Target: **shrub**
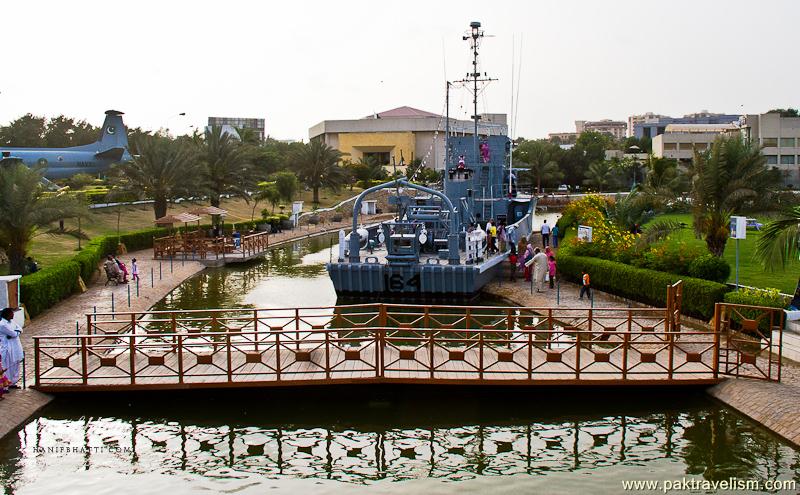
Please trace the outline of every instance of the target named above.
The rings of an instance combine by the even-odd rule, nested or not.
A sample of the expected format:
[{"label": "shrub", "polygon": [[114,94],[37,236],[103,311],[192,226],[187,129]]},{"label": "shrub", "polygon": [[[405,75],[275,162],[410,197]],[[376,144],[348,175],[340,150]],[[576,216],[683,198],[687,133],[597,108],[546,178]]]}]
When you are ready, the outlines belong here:
[{"label": "shrub", "polygon": [[32,318],[51,307],[74,292],[81,269],[80,265],[74,261],[70,260],[23,277],[20,282],[21,300],[29,314]]},{"label": "shrub", "polygon": [[[727,303],[776,308],[784,308],[788,306],[791,298],[780,293],[778,289],[771,288],[765,289],[761,289],[742,287],[737,290],[731,291],[725,294],[724,301]],[[762,313],[762,311],[756,310],[748,310],[744,309],[739,311],[743,317],[750,319],[757,319]],[[759,323],[759,329],[766,334],[768,332],[770,323],[768,316],[764,316]],[[730,318],[737,324],[741,322],[741,317],[734,313]]]},{"label": "shrub", "polygon": [[631,259],[631,264],[637,267],[683,275],[690,275],[688,268],[692,262],[703,255],[704,250],[697,246],[690,246],[683,242],[676,243],[666,242],[653,247],[643,252],[640,257]]},{"label": "shrub", "polygon": [[723,283],[727,281],[730,275],[731,269],[730,265],[723,259],[715,256],[709,253],[701,256],[693,260],[688,267],[688,274],[693,277]]},{"label": "shrub", "polygon": [[634,267],[617,262],[595,258],[578,256],[562,250],[558,256],[558,270],[564,278],[579,283],[582,269],[587,270],[591,277],[592,287],[601,290],[650,305],[662,307],[666,305],[667,286],[683,279],[683,290],[682,313],[708,320],[713,317],[715,303],[723,301],[724,295],[729,289],[726,285],[714,282],[662,272]]}]

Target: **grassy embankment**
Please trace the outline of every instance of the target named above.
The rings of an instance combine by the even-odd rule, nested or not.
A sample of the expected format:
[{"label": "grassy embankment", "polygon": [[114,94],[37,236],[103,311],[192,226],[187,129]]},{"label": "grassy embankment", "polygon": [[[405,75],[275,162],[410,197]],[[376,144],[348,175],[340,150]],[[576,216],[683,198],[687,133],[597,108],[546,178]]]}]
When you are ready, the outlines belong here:
[{"label": "grassy embankment", "polygon": [[[771,272],[764,269],[762,265],[755,260],[754,256],[759,232],[753,229],[748,229],[746,239],[739,241],[739,284],[763,288],[776,288],[785,293],[793,294],[800,274],[800,261],[794,260],[783,270]],[[671,235],[667,242],[684,242],[688,245],[696,245],[706,249],[705,241],[696,238],[693,229],[693,220],[691,214],[664,214],[656,216],[656,220],[671,220],[685,223],[687,227]],[[724,252],[724,258],[731,266],[730,282],[735,282],[735,261],[736,241],[729,239]],[[762,223],[766,224],[769,219],[763,216],[754,216]]]},{"label": "grassy embankment", "polygon": [[[154,216],[152,206],[148,204],[133,207],[109,208],[91,210],[88,217],[82,220],[81,228],[90,238],[95,236],[113,234],[117,232],[117,212],[122,211],[119,220],[119,231],[123,232],[143,229],[153,227]],[[40,267],[52,266],[62,260],[71,258],[77,252],[78,240],[70,236],[41,233],[35,237],[29,253],[39,263]],[[241,199],[223,199],[221,206],[229,212],[225,220],[226,224],[252,220],[253,208]],[[361,192],[360,188],[349,189],[345,188],[336,193],[329,190],[320,190],[320,208],[328,207]],[[169,206],[168,214],[186,211],[205,203],[184,203]],[[298,198],[304,201],[304,209],[310,212],[312,195],[311,191],[303,191]],[[271,211],[271,205],[261,202],[256,208],[254,217],[259,218],[261,210],[265,208]],[[77,220],[67,220],[64,225],[68,229],[77,229]],[[209,223],[210,217],[204,217],[201,223]],[[6,273],[7,267],[0,267],[1,273]],[[275,212],[280,212],[276,207]],[[291,209],[289,204],[287,210]]]}]

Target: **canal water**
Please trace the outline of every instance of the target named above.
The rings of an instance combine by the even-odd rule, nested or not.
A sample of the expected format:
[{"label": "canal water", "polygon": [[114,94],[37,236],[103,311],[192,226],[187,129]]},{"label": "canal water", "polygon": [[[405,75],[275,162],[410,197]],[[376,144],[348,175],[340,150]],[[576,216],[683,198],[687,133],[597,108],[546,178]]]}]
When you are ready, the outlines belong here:
[{"label": "canal water", "polygon": [[[304,493],[622,493],[626,481],[739,480],[760,484],[735,493],[760,493],[768,480],[800,480],[800,452],[737,412],[709,399],[701,390],[579,389],[438,389],[372,386],[256,391],[132,394],[98,398],[79,396],[60,398],[16,433],[0,441],[0,492],[13,494],[114,493]],[[335,251],[332,237],[325,236],[274,248],[264,262],[203,271],[174,290],[154,309],[198,309],[220,307],[332,306],[338,302],[323,265]]]}]

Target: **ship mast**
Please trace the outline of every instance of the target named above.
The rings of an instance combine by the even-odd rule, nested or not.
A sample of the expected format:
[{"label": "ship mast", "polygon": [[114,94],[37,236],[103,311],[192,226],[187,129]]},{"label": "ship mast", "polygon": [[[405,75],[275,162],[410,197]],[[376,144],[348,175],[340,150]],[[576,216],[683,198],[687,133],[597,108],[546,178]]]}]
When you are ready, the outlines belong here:
[{"label": "ship mast", "polygon": [[470,22],[470,33],[462,37],[463,41],[470,40],[470,46],[473,56],[473,69],[471,73],[467,74],[467,79],[472,79],[473,85],[473,113],[472,117],[474,124],[474,130],[473,143],[476,163],[478,163],[479,157],[479,146],[478,123],[480,117],[478,114],[478,83],[488,82],[495,80],[487,77],[482,78],[478,70],[478,50],[480,41],[484,36],[484,32],[481,28],[481,23],[477,21]]}]

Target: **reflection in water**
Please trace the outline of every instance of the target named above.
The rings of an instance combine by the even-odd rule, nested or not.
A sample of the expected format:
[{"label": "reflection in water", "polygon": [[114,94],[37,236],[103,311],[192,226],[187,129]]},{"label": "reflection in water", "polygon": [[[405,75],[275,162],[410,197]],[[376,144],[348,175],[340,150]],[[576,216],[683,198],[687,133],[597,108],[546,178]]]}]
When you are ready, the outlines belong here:
[{"label": "reflection in water", "polygon": [[[546,475],[587,470],[611,472],[624,471],[622,467],[645,467],[654,479],[665,478],[662,472],[691,474],[706,479],[795,479],[800,473],[800,454],[738,414],[700,397],[690,399],[645,397],[653,410],[639,409],[617,395],[610,398],[617,406],[595,407],[596,413],[584,413],[586,403],[602,404],[603,397],[590,395],[579,403],[566,401],[561,395],[539,393],[538,401],[492,399],[491,412],[484,401],[428,399],[417,401],[386,399],[337,401],[321,410],[316,403],[294,395],[283,397],[224,396],[193,413],[160,405],[158,400],[137,407],[104,405],[90,418],[82,418],[80,405],[52,407],[26,426],[17,438],[0,443],[0,454],[7,459],[1,477],[8,488],[34,480],[38,472],[66,474],[83,469],[109,469],[118,474],[156,473],[175,477],[176,486],[185,482],[184,473],[203,478],[223,476],[245,480],[255,475],[271,479],[310,478],[362,484],[385,480],[437,479],[453,482],[485,476]],[[52,446],[89,447],[79,454],[46,450]]]},{"label": "reflection in water", "polygon": [[207,269],[181,284],[163,299],[153,306],[152,310],[225,308],[327,306],[336,304],[336,295],[323,264],[329,260],[330,252],[334,236],[322,236],[288,244],[269,250],[265,260],[244,264],[232,264],[227,267]]}]

